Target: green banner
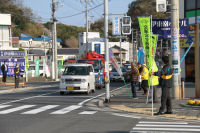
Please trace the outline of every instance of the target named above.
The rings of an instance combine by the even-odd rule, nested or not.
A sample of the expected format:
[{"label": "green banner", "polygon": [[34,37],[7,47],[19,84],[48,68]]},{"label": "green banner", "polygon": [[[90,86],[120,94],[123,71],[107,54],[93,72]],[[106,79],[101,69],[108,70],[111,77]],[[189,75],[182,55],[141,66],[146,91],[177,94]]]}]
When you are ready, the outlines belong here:
[{"label": "green banner", "polygon": [[[150,69],[151,68],[153,63],[155,62],[154,59],[157,45],[157,41],[158,37],[157,35],[152,35],[152,51],[151,49],[152,53],[152,54],[151,53],[148,60],[149,64],[149,71]],[[151,60],[151,55],[152,55],[152,59]],[[155,66],[154,64],[153,66]],[[151,46],[150,45],[150,47],[151,47]]]},{"label": "green banner", "polygon": [[28,71],[29,67],[29,63],[28,56],[26,54],[25,63],[25,71]]},{"label": "green banner", "polygon": [[62,66],[63,62],[64,61],[60,60],[58,62],[58,77],[61,77],[62,75],[62,68],[63,64]]},{"label": "green banner", "polygon": [[148,61],[150,60],[148,60],[151,54],[150,43],[151,45],[151,28],[150,30],[151,26],[150,17],[140,17],[138,18],[139,22],[140,30],[142,39],[142,43],[146,54],[147,60]]},{"label": "green banner", "polygon": [[39,77],[39,60],[35,60],[35,77]]}]

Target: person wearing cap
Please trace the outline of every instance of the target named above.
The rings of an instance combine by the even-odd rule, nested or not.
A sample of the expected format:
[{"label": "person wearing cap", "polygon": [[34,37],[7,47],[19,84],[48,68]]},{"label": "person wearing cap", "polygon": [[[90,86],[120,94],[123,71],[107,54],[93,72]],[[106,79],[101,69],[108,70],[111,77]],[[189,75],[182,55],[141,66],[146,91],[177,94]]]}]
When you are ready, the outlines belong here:
[{"label": "person wearing cap", "polygon": [[[154,75],[160,76],[160,84],[162,89],[161,102],[161,106],[158,112],[154,114],[157,115],[167,114],[171,114],[173,113],[172,110],[171,98],[170,94],[170,90],[172,87],[172,79],[173,69],[170,65],[169,63],[169,59],[168,56],[163,56],[162,59],[162,61],[164,65],[160,73],[156,72],[158,73],[154,73],[152,72],[153,76]],[[165,110],[166,107],[166,112],[164,112]]]},{"label": "person wearing cap", "polygon": [[146,64],[143,64],[142,67],[141,78],[142,76],[142,85],[141,85],[144,92],[143,95],[147,95],[148,93],[148,89],[147,91],[148,85],[149,72],[146,66]]},{"label": "person wearing cap", "polygon": [[139,72],[137,68],[134,64],[135,63],[131,63],[131,71],[126,73],[127,74],[123,74],[123,76],[130,76],[131,83],[131,87],[133,99],[138,99],[136,93],[136,88],[135,88],[138,81]]}]

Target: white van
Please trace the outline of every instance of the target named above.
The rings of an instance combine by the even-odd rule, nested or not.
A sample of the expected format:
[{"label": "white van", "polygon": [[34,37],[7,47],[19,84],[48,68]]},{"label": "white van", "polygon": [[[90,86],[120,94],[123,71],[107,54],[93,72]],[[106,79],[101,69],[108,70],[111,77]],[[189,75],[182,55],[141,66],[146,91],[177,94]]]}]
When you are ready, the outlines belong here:
[{"label": "white van", "polygon": [[70,64],[66,66],[62,76],[60,80],[60,95],[62,95],[66,92],[84,92],[88,94],[92,91],[93,92],[95,92],[95,81],[94,70],[92,64]]}]

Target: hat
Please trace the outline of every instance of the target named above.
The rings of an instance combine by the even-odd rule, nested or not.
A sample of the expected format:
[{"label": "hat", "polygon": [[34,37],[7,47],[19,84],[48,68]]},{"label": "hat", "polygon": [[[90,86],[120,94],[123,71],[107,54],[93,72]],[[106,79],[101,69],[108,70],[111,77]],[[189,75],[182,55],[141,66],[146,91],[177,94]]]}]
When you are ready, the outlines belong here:
[{"label": "hat", "polygon": [[143,64],[143,66],[146,66],[146,64]]}]

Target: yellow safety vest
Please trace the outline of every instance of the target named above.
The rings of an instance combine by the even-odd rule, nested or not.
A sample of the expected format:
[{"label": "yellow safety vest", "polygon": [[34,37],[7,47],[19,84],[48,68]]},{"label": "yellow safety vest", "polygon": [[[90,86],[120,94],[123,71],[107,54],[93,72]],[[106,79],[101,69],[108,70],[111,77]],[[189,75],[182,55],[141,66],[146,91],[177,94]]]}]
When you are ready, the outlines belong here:
[{"label": "yellow safety vest", "polygon": [[142,79],[143,80],[148,80],[149,76],[149,72],[147,68],[145,67],[144,67],[141,73]]}]

